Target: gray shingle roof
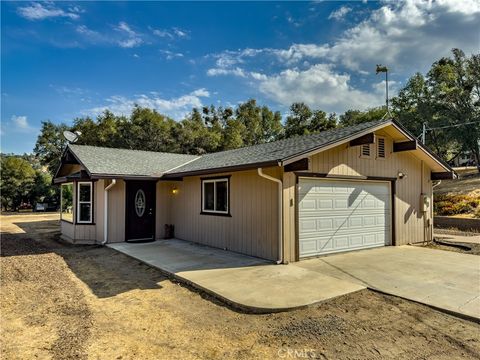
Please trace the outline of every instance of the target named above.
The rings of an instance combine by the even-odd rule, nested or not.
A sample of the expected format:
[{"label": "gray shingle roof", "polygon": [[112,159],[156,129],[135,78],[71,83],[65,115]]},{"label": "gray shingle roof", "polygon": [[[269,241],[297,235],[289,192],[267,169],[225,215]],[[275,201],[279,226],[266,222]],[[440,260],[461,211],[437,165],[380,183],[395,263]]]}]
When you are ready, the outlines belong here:
[{"label": "gray shingle roof", "polygon": [[168,173],[168,176],[171,176],[216,169],[253,165],[262,163],[266,164],[279,162],[328,145],[350,137],[356,134],[390,121],[386,120],[375,121],[344,128],[337,128],[319,133],[303,136],[299,136],[278,141],[231,150],[203,155],[198,159],[187,164],[183,165]]},{"label": "gray shingle roof", "polygon": [[388,119],[355,125],[350,127],[334,129],[315,134],[295,137],[283,140],[200,156],[133,150],[77,145],[72,144],[68,147],[92,175],[108,175],[160,177],[164,176],[170,178],[179,177],[192,174],[226,170],[237,168],[252,168],[258,166],[275,165],[280,162],[314,151],[346,139],[392,121]]},{"label": "gray shingle roof", "polygon": [[93,175],[107,174],[112,175],[135,176],[146,176],[159,177],[168,170],[193,160],[198,156],[179,154],[167,153],[100,147],[70,144],[68,147],[78,159],[87,169]]}]

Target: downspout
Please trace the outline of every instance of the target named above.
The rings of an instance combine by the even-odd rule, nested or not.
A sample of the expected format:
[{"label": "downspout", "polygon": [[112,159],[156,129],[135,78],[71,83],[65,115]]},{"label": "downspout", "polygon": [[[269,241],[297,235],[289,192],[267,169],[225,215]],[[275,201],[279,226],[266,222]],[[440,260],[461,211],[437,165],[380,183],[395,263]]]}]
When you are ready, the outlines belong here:
[{"label": "downspout", "polygon": [[108,192],[116,183],[116,179],[112,179],[112,182],[104,189],[105,193],[104,198],[104,238],[101,244],[101,245],[105,245],[107,243],[108,237]]},{"label": "downspout", "polygon": [[278,232],[279,236],[278,243],[278,259],[275,263],[279,264],[283,263],[283,217],[282,219],[283,211],[282,212],[283,204],[283,185],[281,180],[268,175],[263,173],[262,168],[258,168],[258,175],[268,180],[276,182],[278,185]]}]

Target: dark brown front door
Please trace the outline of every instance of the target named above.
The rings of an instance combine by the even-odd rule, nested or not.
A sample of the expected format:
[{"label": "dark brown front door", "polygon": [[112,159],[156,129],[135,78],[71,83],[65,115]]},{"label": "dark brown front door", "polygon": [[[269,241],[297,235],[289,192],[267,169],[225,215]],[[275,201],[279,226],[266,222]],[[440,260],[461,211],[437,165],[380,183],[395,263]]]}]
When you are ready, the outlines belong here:
[{"label": "dark brown front door", "polygon": [[153,241],[155,237],[155,214],[156,184],[152,181],[126,181],[126,235],[125,237],[126,241]]}]

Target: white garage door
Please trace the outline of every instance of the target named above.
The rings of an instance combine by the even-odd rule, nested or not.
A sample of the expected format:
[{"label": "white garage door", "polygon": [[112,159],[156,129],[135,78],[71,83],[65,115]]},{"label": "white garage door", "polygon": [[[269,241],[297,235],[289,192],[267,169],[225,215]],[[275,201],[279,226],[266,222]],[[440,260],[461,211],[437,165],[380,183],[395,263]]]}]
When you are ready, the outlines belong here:
[{"label": "white garage door", "polygon": [[330,180],[306,178],[300,178],[298,191],[299,201],[298,211],[299,235],[299,257],[305,257],[358,249],[390,245],[390,201],[390,183],[386,182]]}]

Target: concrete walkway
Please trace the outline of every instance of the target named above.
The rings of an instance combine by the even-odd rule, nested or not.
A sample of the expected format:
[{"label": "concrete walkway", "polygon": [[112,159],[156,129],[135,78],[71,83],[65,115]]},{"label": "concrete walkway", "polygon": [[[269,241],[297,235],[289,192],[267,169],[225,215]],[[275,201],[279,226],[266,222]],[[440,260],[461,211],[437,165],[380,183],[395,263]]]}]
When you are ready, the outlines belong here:
[{"label": "concrete walkway", "polygon": [[306,306],[346,294],[365,289],[365,285],[343,280],[303,268],[291,265],[276,265],[260,259],[179,240],[168,240],[157,241],[150,243],[125,243],[107,244],[112,248],[134,258],[159,269],[178,279],[210,294],[233,306],[246,311],[263,313],[289,310]]},{"label": "concrete walkway", "polygon": [[438,308],[475,318],[480,320],[480,256],[463,254],[459,253],[411,246],[401,246],[399,247],[388,247],[329,256],[298,262],[294,266],[299,267],[322,274],[357,283],[379,291],[422,303]]}]

